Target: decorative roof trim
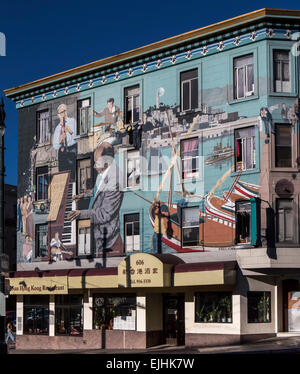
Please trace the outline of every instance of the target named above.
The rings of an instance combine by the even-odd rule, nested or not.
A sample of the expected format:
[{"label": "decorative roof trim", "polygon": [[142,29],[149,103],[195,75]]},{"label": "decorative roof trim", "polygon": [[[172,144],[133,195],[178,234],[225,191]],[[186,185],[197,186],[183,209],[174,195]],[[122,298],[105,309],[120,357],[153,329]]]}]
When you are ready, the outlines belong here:
[{"label": "decorative roof trim", "polygon": [[183,63],[217,53],[221,53],[237,47],[251,44],[258,41],[272,38],[273,40],[275,36],[290,40],[290,34],[298,30],[273,29],[267,28],[252,31],[245,34],[232,37],[228,39],[201,46],[200,45],[194,49],[190,49],[171,56],[148,62],[147,64],[143,62],[139,65],[121,70],[110,69],[111,73],[107,75],[102,75],[98,74],[98,77],[90,76],[84,81],[80,80],[80,82],[75,81],[74,84],[68,85],[71,82],[66,82],[66,85],[59,88],[53,85],[54,90],[41,93],[35,96],[30,93],[25,94],[15,97],[18,109],[27,106],[47,101],[52,99],[69,95],[104,85],[110,84],[120,80],[129,79],[132,77],[155,71],[155,70],[167,68],[178,63]]}]

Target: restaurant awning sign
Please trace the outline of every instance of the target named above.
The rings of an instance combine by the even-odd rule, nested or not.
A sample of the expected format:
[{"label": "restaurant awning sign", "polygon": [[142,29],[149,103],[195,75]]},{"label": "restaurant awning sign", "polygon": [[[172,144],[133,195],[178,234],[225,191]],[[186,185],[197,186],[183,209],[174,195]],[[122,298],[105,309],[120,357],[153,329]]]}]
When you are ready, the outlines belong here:
[{"label": "restaurant awning sign", "polygon": [[27,277],[9,278],[10,284],[10,294],[20,294],[24,295],[29,294],[68,294],[68,280],[67,276],[54,276],[52,277]]},{"label": "restaurant awning sign", "polygon": [[149,287],[171,287],[171,270],[173,265],[164,263],[154,255],[145,253],[137,253],[129,256],[122,261],[118,266],[118,287],[132,288]]}]

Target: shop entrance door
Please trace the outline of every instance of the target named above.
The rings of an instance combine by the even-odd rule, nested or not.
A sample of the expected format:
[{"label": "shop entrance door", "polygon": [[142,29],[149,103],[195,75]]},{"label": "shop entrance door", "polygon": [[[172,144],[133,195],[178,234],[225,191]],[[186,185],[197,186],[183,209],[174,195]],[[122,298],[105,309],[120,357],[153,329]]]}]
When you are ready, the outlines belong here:
[{"label": "shop entrance door", "polygon": [[164,296],[164,300],[163,304],[164,312],[164,343],[171,345],[185,345],[185,327],[184,304],[184,294],[168,294]]}]

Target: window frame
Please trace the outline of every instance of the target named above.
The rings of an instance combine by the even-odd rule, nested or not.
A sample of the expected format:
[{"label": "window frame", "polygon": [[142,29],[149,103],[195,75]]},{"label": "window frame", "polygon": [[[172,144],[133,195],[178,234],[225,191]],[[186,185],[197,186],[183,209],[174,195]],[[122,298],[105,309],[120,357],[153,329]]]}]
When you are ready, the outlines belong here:
[{"label": "window frame", "polygon": [[[191,137],[193,138],[181,139],[180,142],[180,149],[181,169],[181,179],[183,180],[194,179],[198,179],[200,176],[200,169],[199,150],[199,146],[200,142],[199,137]],[[183,143],[188,141],[195,140],[197,139],[198,143],[198,149],[197,156],[189,156],[183,157],[183,146],[182,148]],[[187,173],[184,168],[184,161],[190,160],[189,159],[191,159],[191,160],[196,159],[196,171],[193,171],[193,167],[191,170],[192,174],[196,174],[191,176],[186,177],[185,178],[184,173]]]},{"label": "window frame", "polygon": [[[123,89],[123,97],[124,109],[123,120],[125,124],[133,124],[139,122],[141,119],[141,112],[142,108],[141,101],[141,83],[137,83],[130,86],[125,86]],[[134,98],[138,97],[138,106],[135,108],[138,108],[138,116],[139,118],[135,121],[133,121],[134,117],[134,108],[135,110],[134,103]],[[128,107],[128,102],[127,100],[129,97],[132,101],[132,105],[131,114],[128,118],[127,116],[129,112]],[[129,95],[126,93],[130,90],[133,90],[134,88],[138,88],[138,94],[133,95]]]},{"label": "window frame", "polygon": [[[249,200],[239,199],[241,200],[236,200],[235,205],[235,217],[236,223],[235,221],[236,230],[235,228],[236,234],[236,244],[239,245],[250,245],[252,241],[252,230],[251,213],[252,215],[251,206],[251,201]],[[249,238],[249,240],[244,242],[240,241],[239,237],[238,236],[239,232],[238,231],[238,221],[239,205],[248,205],[249,210],[248,208],[247,212],[249,215],[249,236],[246,238]]]},{"label": "window frame", "polygon": [[[271,291],[248,291],[247,294],[247,322],[248,324],[257,323],[272,323],[272,296]],[[263,294],[264,297],[267,294],[269,297],[269,306],[268,304],[269,310],[269,320],[265,321],[259,321],[259,316],[258,314],[257,318],[253,320],[249,320],[249,314],[250,307],[249,298],[249,294]]]},{"label": "window frame", "polygon": [[[81,176],[80,171],[83,170],[87,171],[89,168],[90,172],[90,176],[88,179],[87,174],[89,173],[86,173],[86,184],[87,184],[87,180],[90,179],[92,183],[92,174],[93,172],[91,162],[91,157],[87,157],[85,158],[77,159],[76,163],[77,163],[76,167],[77,177],[77,181],[76,186],[77,194],[84,194],[91,190],[86,187],[85,189],[81,188]],[[87,162],[88,164],[88,166],[82,167],[80,167],[80,163],[82,163],[83,162]],[[92,186],[91,191],[93,188]]]},{"label": "window frame", "polygon": [[[294,158],[294,154],[293,156],[294,151],[293,138],[293,128],[291,124],[289,123],[279,123],[279,122],[274,124],[275,128],[274,142],[274,151],[273,164],[275,169],[291,169],[293,168]],[[278,135],[278,130],[277,130],[279,126],[284,127],[288,127],[290,130],[290,166],[278,166],[277,161],[277,148],[278,146],[277,141]],[[286,145],[285,148],[287,147]]]},{"label": "window frame", "polygon": [[[182,248],[198,247],[200,244],[200,235],[199,231],[200,227],[199,228],[200,222],[200,207],[198,205],[192,206],[191,206],[179,208],[181,209],[180,215],[181,217],[180,228],[181,226],[181,244]],[[199,213],[197,226],[196,224],[187,226],[183,226],[183,222],[184,210],[192,209],[196,209],[197,208]],[[185,243],[183,238],[185,229],[194,229],[197,228],[197,233],[198,239],[197,244],[187,244]]]},{"label": "window frame", "polygon": [[[281,41],[279,40],[268,40],[268,47],[269,47],[267,56],[268,60],[268,66],[270,74],[268,81],[268,95],[276,97],[278,96],[283,97],[288,97],[297,98],[297,87],[296,80],[297,74],[298,58],[293,56],[291,52],[291,48],[293,47],[294,41],[290,40]],[[274,50],[285,50],[290,51],[290,92],[274,92],[274,75],[273,52]]]},{"label": "window frame", "polygon": [[[48,238],[49,231],[49,227],[48,223],[42,223],[38,224],[35,224],[35,258],[48,258],[49,256],[49,236]],[[40,242],[39,239],[40,239],[39,234],[43,232],[46,232],[47,234],[47,254],[45,255],[41,255],[42,251],[39,242]],[[42,227],[47,227],[47,230],[43,230],[39,229]]]},{"label": "window frame", "polygon": [[[246,98],[254,96],[255,92],[255,78],[254,59],[254,55],[253,53],[249,53],[243,55],[234,57],[233,60],[233,94],[234,100],[246,99]],[[245,64],[241,66],[237,67],[235,67],[235,61],[238,59],[246,58],[248,56],[252,56],[252,64]],[[239,79],[239,75],[238,73],[240,69],[243,69],[243,81],[244,79],[243,90],[244,94],[243,96],[239,96],[239,83],[238,85]],[[249,90],[248,83],[248,74],[249,66],[252,66],[253,74],[253,86],[251,90]]]},{"label": "window frame", "polygon": [[[91,106],[91,97],[88,97],[84,98],[77,100],[77,130],[77,135],[80,136],[84,136],[88,135],[91,131],[92,125]],[[81,110],[83,110],[84,109],[88,112],[86,128],[86,131],[81,132]],[[85,101],[89,100],[89,105],[83,107],[78,105],[82,104]],[[87,107],[87,111],[86,109]]]},{"label": "window frame", "polygon": [[[111,295],[100,293],[94,293],[93,296],[93,310],[94,310],[92,323],[93,329],[109,330],[128,331],[136,331],[137,329],[137,296],[135,293],[129,294],[130,293],[118,294],[109,294]],[[112,321],[112,325],[110,322],[106,323],[108,319],[107,318],[106,310],[113,304],[109,304],[107,300],[112,299],[116,298],[130,298],[135,299],[134,305],[136,309],[130,309],[135,311],[135,316],[132,316],[134,320],[134,328],[120,329],[122,328],[113,328],[113,325],[114,321]],[[103,327],[104,326],[106,328],[101,328],[100,324],[97,329],[95,320],[96,312],[97,314],[96,309],[97,307],[101,307],[104,309],[105,317],[104,315],[105,323],[101,326]],[[97,306],[95,304],[95,298],[103,298],[103,306]],[[107,329],[106,327],[107,325],[108,327]]]},{"label": "window frame", "polygon": [[[77,220],[77,256],[80,257],[88,257],[92,255],[92,226],[90,221],[88,227],[87,225],[80,227],[82,221],[89,221],[87,220]],[[90,236],[89,243],[89,247],[87,251],[89,251],[84,253],[79,251],[79,240],[80,230],[84,230],[85,231],[84,235],[85,239],[84,247],[86,248],[87,244],[86,237],[88,235]],[[89,229],[89,233],[85,232],[88,230],[86,229]]]},{"label": "window frame", "polygon": [[[290,50],[286,49],[285,49],[276,48],[272,49],[272,55],[273,77],[272,84],[273,82],[273,87],[272,91],[275,93],[281,93],[283,94],[292,92],[291,81],[291,54]],[[276,52],[286,52],[288,53],[288,57],[289,75],[289,80],[287,81],[283,80],[283,68],[282,63],[283,65],[284,60],[275,60],[275,56],[274,56]],[[281,75],[279,80],[277,79],[276,81],[275,73],[276,75],[275,65],[276,61],[280,63],[280,75]],[[289,82],[289,90],[286,90],[288,91],[283,90],[283,82]],[[281,88],[281,90],[277,90],[276,87],[276,82],[280,82]]]},{"label": "window frame", "polygon": [[[248,127],[236,128],[234,130],[234,162],[235,170],[233,170],[237,173],[241,171],[242,172],[248,172],[257,168],[256,153],[256,143],[255,126],[246,126]],[[251,139],[251,152],[252,158],[251,162],[252,166],[251,168],[248,168],[243,165],[247,164],[247,163],[243,161],[244,157],[244,155],[247,155],[247,149],[243,146],[243,142],[247,146],[247,139]],[[241,139],[242,147],[242,161],[237,161],[237,148],[236,144],[238,139]],[[246,130],[248,129],[253,129],[254,134],[252,136],[238,137],[236,135],[237,132]],[[242,162],[242,168],[240,169],[237,164],[238,162]]]},{"label": "window frame", "polygon": [[[50,144],[51,138],[51,131],[50,127],[51,123],[50,118],[50,112],[49,108],[45,108],[47,109],[42,109],[37,111],[36,114],[36,138],[38,145],[42,146],[45,145]],[[48,130],[47,132],[46,130],[45,134],[48,132],[47,137],[43,140],[45,141],[41,141],[40,136],[41,138],[41,120],[40,115],[44,113],[48,113],[47,124],[44,124],[44,126],[46,126]]]},{"label": "window frame", "polygon": [[[140,189],[141,187],[142,181],[141,162],[142,162],[139,150],[131,150],[126,152],[125,165],[125,185],[126,189]],[[128,165],[129,161],[133,161],[135,166],[137,161],[139,165],[139,174],[137,174],[133,171],[134,174],[133,174],[135,181],[139,176],[139,183],[131,186],[128,185],[128,179],[129,181],[128,174]],[[134,154],[138,155],[134,157],[133,156],[129,156]]]},{"label": "window frame", "polygon": [[[50,183],[49,184],[50,180],[49,169],[48,165],[43,165],[45,166],[40,166],[36,168],[36,200],[39,201],[47,200],[49,199],[48,190]],[[40,194],[42,194],[42,198],[39,198],[39,187],[40,183],[39,182],[39,178],[40,176],[45,178],[46,175],[47,183],[47,189]],[[38,173],[44,168],[47,168],[47,172],[42,173]],[[45,183],[41,184],[45,187]]]},{"label": "window frame", "polygon": [[[54,323],[55,336],[64,336],[81,337],[83,336],[84,322],[84,307],[83,294],[69,294],[67,295],[55,295],[55,325]],[[72,309],[76,310],[77,308],[81,308],[80,317],[80,330],[78,334],[72,334],[71,331],[72,325],[71,321]],[[57,325],[59,314],[57,309],[63,309],[66,313],[64,317],[64,324],[66,319],[69,320],[69,326],[64,327],[67,331],[64,333],[59,333]],[[75,296],[79,299],[81,296],[81,303],[76,304],[71,302]],[[65,302],[61,303],[58,302],[59,298]]]},{"label": "window frame", "polygon": [[[26,295],[24,296],[23,307],[23,335],[40,335],[49,336],[50,324],[50,300],[49,295]],[[26,323],[26,312],[26,308],[35,309],[46,309],[43,312],[43,316],[45,319],[45,312],[46,310],[46,318],[48,314],[48,317],[47,332],[37,332],[38,328],[34,328],[35,332],[30,333],[28,327],[28,332],[27,330],[26,332],[28,323]],[[40,302],[41,299],[48,299],[48,303],[44,302],[45,303],[38,302],[34,303],[30,299],[31,299],[33,298],[37,299],[38,297]],[[33,313],[38,313],[38,311],[37,310]],[[28,303],[26,300],[30,300]],[[27,311],[28,314],[30,312],[28,311]],[[34,320],[33,317],[32,320]]]},{"label": "window frame", "polygon": [[[233,323],[233,295],[232,291],[205,291],[203,292],[195,292],[194,297],[194,323],[212,323],[210,324],[219,323],[226,324]],[[214,320],[214,312],[208,312],[204,313],[205,309],[210,309],[212,308],[207,301],[207,298],[213,300],[213,306],[218,302],[219,304],[217,308],[214,308],[215,314],[220,305],[221,307],[219,317],[216,318],[222,321]],[[202,296],[205,302],[202,302],[202,308],[200,301],[202,300],[196,297]],[[223,311],[223,318],[220,317]],[[220,303],[222,299],[222,304]],[[210,317],[208,321],[208,316]]]},{"label": "window frame", "polygon": [[[180,72],[180,78],[179,76],[180,84],[180,108],[181,112],[186,112],[198,109],[199,105],[199,74],[198,69],[199,68],[196,67],[186,70]],[[183,108],[184,102],[184,92],[183,85],[187,83],[189,83],[189,108],[185,109]],[[190,82],[197,80],[197,103],[196,107],[192,107],[192,102],[195,100],[192,100],[192,83]],[[184,79],[183,81],[182,75],[189,72],[193,72],[194,70],[196,73],[194,78]]]},{"label": "window frame", "polygon": [[[141,236],[141,232],[140,213],[138,212],[134,212],[136,213],[128,213],[123,215],[124,235],[124,249],[125,253],[133,253],[141,250],[141,242],[140,244]],[[138,220],[128,222],[128,224],[132,224],[132,230],[133,234],[135,231],[133,230],[135,229],[134,224],[138,222],[138,231],[139,231],[138,235],[132,234],[134,235],[130,235],[133,237],[138,236],[138,240],[137,238],[138,242],[139,240],[138,249],[132,248],[131,250],[127,250],[127,227],[126,216],[130,216],[132,215],[138,215]],[[133,238],[133,242],[135,242],[134,240]]]},{"label": "window frame", "polygon": [[[279,209],[279,205],[280,201],[284,201],[283,200],[291,202],[291,210],[290,208],[289,210],[293,216],[294,206],[294,199],[291,197],[279,197],[281,198],[276,198],[275,202],[276,210],[276,243],[280,244],[293,244],[295,240],[295,231],[294,229],[295,221],[292,216],[292,237],[291,239],[287,239],[279,240],[280,232],[279,227],[280,223],[279,219],[280,219]],[[286,213],[285,213],[288,209],[281,209],[284,210],[284,225],[283,229],[284,233],[284,237],[286,237],[286,225],[287,227],[286,223]]]}]

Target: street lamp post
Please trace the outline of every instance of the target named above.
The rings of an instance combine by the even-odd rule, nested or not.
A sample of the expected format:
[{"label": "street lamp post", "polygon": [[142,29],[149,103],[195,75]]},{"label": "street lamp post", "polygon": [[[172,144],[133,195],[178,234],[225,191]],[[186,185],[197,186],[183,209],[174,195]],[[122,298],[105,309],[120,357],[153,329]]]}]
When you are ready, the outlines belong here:
[{"label": "street lamp post", "polygon": [[6,114],[5,115],[3,98],[1,98],[0,107],[0,353],[4,354],[7,353],[7,346],[5,342],[5,328],[6,330],[5,321],[6,317],[5,286],[5,280],[2,269],[2,257],[4,253],[4,177],[5,173],[4,160],[4,135],[6,126],[4,122]]}]

